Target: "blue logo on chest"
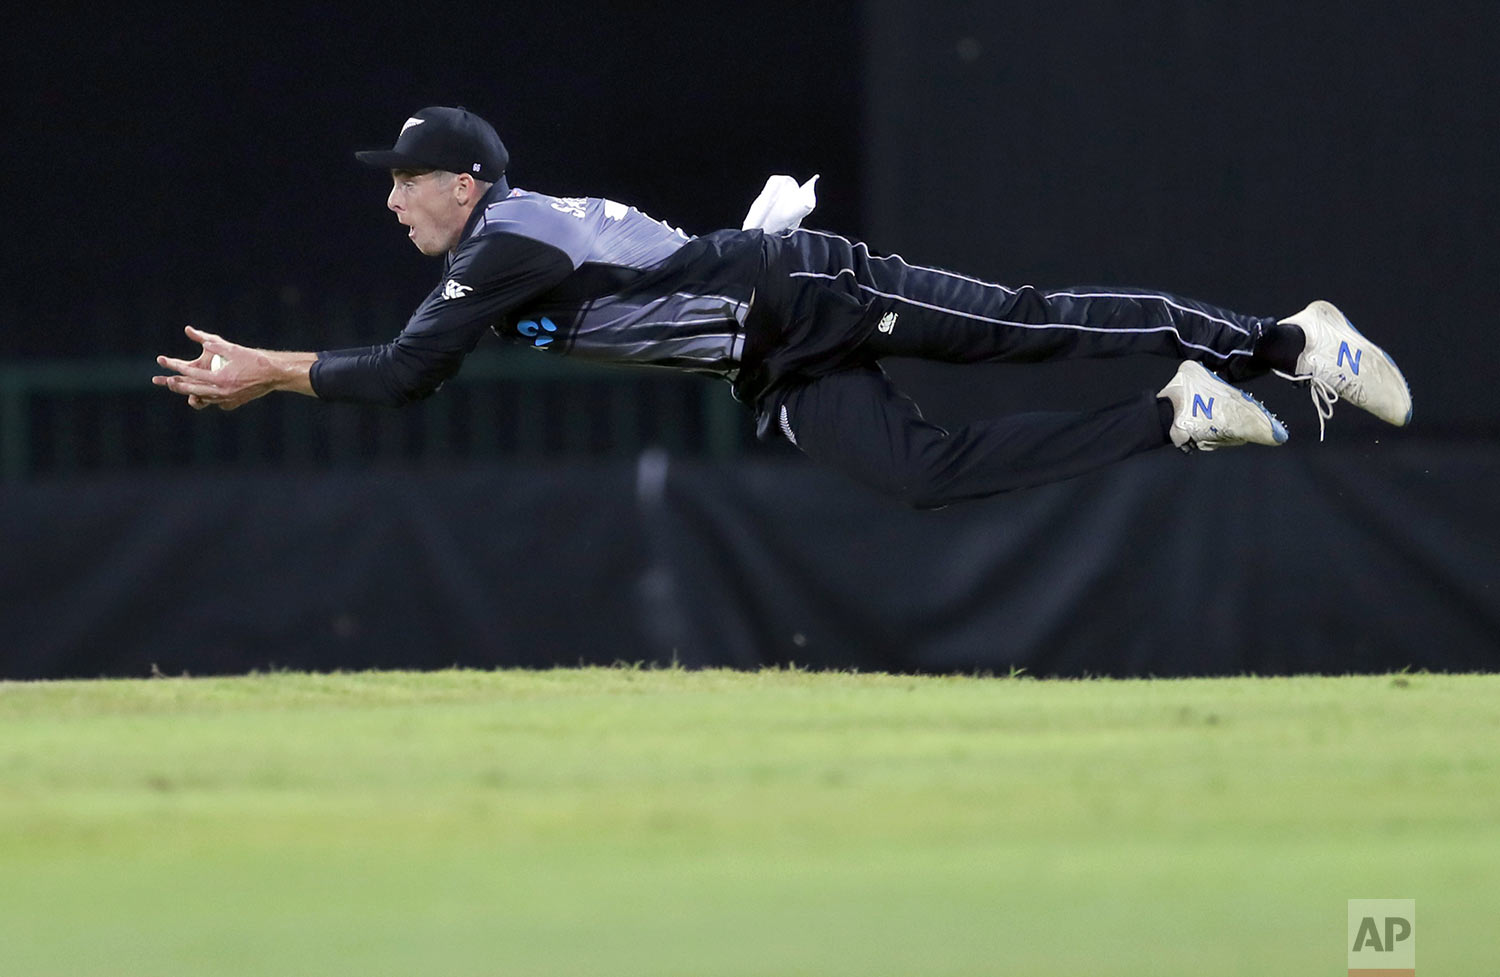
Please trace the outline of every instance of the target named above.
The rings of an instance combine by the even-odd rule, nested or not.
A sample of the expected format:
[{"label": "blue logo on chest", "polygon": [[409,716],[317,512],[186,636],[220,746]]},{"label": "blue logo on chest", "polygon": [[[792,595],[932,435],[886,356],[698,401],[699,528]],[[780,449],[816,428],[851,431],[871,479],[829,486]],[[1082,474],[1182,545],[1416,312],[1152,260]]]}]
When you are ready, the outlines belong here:
[{"label": "blue logo on chest", "polygon": [[551,334],[556,332],[558,327],[548,317],[542,317],[539,321],[529,320],[524,320],[517,323],[517,328],[521,335],[534,338],[533,346],[539,348],[546,347],[554,341]]}]

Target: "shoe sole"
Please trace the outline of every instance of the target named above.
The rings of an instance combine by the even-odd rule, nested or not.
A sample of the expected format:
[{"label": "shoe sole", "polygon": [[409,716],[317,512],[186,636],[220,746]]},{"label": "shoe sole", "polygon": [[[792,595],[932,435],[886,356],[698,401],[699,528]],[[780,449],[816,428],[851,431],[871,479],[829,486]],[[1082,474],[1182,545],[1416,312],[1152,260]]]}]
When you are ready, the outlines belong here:
[{"label": "shoe sole", "polygon": [[1230,386],[1247,402],[1258,410],[1270,424],[1272,437],[1276,446],[1285,443],[1289,437],[1289,432],[1282,422],[1263,404],[1249,393]]}]

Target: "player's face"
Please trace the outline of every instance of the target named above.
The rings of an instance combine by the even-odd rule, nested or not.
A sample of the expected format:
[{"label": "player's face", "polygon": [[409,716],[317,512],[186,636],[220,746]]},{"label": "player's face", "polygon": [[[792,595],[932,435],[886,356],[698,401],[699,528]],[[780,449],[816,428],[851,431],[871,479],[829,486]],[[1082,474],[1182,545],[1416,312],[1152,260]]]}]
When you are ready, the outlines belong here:
[{"label": "player's face", "polygon": [[408,237],[421,252],[430,256],[442,255],[456,246],[469,212],[468,208],[461,205],[455,192],[456,176],[448,173],[434,172],[416,175],[400,171],[392,171],[393,186],[386,204],[397,216],[399,221],[409,228]]}]

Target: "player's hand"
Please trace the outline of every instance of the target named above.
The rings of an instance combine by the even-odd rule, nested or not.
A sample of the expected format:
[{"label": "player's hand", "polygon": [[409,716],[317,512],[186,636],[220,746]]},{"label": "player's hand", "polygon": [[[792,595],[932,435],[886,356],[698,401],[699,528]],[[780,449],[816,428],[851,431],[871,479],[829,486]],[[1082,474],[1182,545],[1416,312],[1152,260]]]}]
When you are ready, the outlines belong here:
[{"label": "player's hand", "polygon": [[[190,406],[200,410],[211,406],[232,410],[275,389],[276,372],[269,358],[260,351],[230,342],[221,337],[187,326],[184,331],[188,338],[201,344],[202,350],[197,359],[185,360],[158,355],[156,363],[178,375],[159,375],[152,378],[153,383],[185,396]],[[212,368],[215,356],[221,358],[222,363],[218,371]]]}]

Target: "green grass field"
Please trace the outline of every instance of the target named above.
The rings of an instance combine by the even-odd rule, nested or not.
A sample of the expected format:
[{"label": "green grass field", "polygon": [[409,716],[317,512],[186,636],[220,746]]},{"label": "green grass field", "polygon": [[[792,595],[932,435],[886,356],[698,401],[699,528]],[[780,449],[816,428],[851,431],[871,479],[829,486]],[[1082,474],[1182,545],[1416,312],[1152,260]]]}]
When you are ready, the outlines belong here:
[{"label": "green grass field", "polygon": [[1164,681],[1068,681],[626,669],[254,676],[243,678],[0,684],[0,975],[685,975],[1343,975],[1348,898],[1416,898],[1419,973],[1472,975],[1496,971],[1493,929],[1500,900],[1500,675]]}]

